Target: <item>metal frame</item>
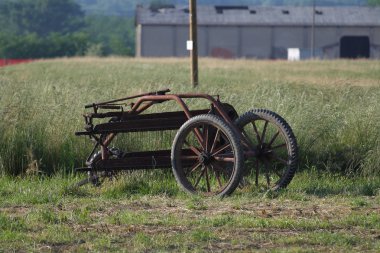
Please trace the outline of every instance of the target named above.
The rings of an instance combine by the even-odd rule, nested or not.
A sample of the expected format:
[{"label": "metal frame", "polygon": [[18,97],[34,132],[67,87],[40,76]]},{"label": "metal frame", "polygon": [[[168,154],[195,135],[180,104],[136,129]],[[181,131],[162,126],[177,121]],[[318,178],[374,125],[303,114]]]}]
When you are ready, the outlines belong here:
[{"label": "metal frame", "polygon": [[[127,153],[123,158],[113,159],[108,159],[110,154],[112,154],[112,150],[108,147],[118,133],[153,131],[172,130],[179,129],[183,123],[194,116],[211,112],[219,115],[231,128],[235,130],[246,146],[250,146],[250,151],[245,151],[245,156],[250,156],[255,154],[255,148],[249,145],[249,143],[236,127],[224,109],[218,95],[214,96],[206,94],[197,94],[193,93],[185,94],[165,94],[171,91],[168,89],[154,92],[146,93],[114,100],[86,105],[85,108],[92,108],[94,112],[86,114],[84,116],[86,124],[84,132],[76,132],[76,135],[86,135],[95,141],[95,145],[87,160],[88,167],[78,168],[77,171],[116,170],[147,169],[154,168],[171,168],[171,163],[170,150],[163,150],[136,152]],[[168,101],[175,101],[183,111],[146,114],[141,114],[156,104]],[[211,109],[199,110],[191,111],[183,99],[204,99],[211,103]],[[90,165],[90,160],[100,145],[103,159],[95,164]],[[96,118],[111,118],[110,122],[94,125],[92,120]],[[137,99],[135,102],[129,103],[131,109],[124,112],[125,100]],[[196,136],[201,143],[203,142],[201,133],[195,129]],[[99,109],[118,110],[120,111],[108,111],[103,113],[99,113]]]}]

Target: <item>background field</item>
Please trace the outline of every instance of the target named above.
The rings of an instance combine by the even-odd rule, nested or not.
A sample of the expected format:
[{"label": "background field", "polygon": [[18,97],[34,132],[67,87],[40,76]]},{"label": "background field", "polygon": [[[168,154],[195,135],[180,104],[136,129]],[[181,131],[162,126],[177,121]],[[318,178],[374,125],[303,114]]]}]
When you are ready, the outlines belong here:
[{"label": "background field", "polygon": [[[380,159],[380,122],[380,61],[322,61],[302,62],[230,61],[202,60],[200,73],[201,85],[197,91],[221,95],[222,100],[232,104],[242,113],[252,108],[267,108],[277,112],[285,118],[293,128],[301,149],[301,170],[314,167],[320,170],[343,171],[347,174],[364,173],[370,175],[379,175]],[[0,172],[8,174],[18,174],[35,169],[48,174],[58,171],[70,171],[76,165],[81,165],[90,148],[89,143],[83,138],[77,138],[72,134],[83,127],[82,113],[84,104],[170,87],[175,93],[193,91],[189,83],[188,62],[184,60],[166,59],[161,60],[111,59],[86,59],[44,61],[0,69],[0,111],[2,120],[0,124],[0,141],[4,144],[0,148]],[[171,103],[158,106],[155,110],[177,110],[176,105]],[[193,107],[209,107],[203,101],[192,101]],[[170,144],[172,140],[168,135],[163,139]],[[149,147],[156,144],[149,142]]]},{"label": "background field", "polygon": [[[80,58],[43,61],[0,69],[0,173],[2,177],[0,181],[0,249],[38,250],[115,250],[126,249],[134,251],[161,250],[166,251],[281,250],[285,247],[291,251],[372,251],[380,250],[380,191],[380,61],[335,61],[279,62],[242,60],[236,61],[201,59],[200,88],[196,91],[222,95],[221,99],[234,105],[240,114],[251,108],[268,108],[281,114],[292,127],[300,145],[300,165],[299,172],[286,191],[271,193],[250,187],[237,191],[231,198],[206,200],[188,197],[178,189],[170,173],[160,172],[133,173],[118,181],[109,183],[100,189],[86,188],[79,191],[69,190],[68,185],[79,178],[71,174],[73,167],[82,165],[90,148],[90,141],[72,135],[83,126],[83,104],[169,87],[175,92],[194,92],[189,83],[188,60],[166,59]],[[135,146],[123,147],[130,150],[139,145],[144,148],[171,144],[170,135],[140,136],[146,143],[133,139]],[[175,110],[175,104],[163,105],[158,109]],[[198,101],[192,101],[193,109],[205,106]]]}]

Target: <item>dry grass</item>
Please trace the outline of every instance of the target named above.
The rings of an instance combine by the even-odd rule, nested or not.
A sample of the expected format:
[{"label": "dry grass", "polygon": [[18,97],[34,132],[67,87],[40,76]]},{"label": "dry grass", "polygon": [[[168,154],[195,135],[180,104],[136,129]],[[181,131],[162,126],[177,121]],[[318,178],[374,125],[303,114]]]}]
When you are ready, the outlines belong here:
[{"label": "dry grass", "polygon": [[[275,61],[271,60],[262,60],[258,61],[246,60],[222,60],[211,58],[200,58],[199,63],[200,72],[202,76],[202,70],[225,69],[229,71],[238,70],[246,70],[265,79],[276,80],[280,82],[289,82],[297,84],[309,84],[327,86],[363,86],[376,87],[380,86],[380,74],[373,75],[374,71],[380,71],[380,61],[357,60],[353,61],[347,60],[338,60],[329,62],[326,69],[326,61],[318,60],[311,61],[291,62],[280,60]],[[112,64],[148,64],[183,65],[190,64],[188,58],[128,58],[117,57],[99,58],[87,57],[85,58],[63,58],[52,60],[46,60],[49,62],[63,62],[71,65],[74,61],[78,63],[88,63],[97,65]]]},{"label": "dry grass", "polygon": [[[380,111],[378,102],[380,98],[380,62],[363,60],[355,61],[309,61],[295,62],[273,61],[233,60],[200,59],[200,87],[195,91],[213,94],[220,94],[222,100],[234,105],[240,114],[252,108],[267,108],[277,112],[289,122],[298,138],[302,153],[301,166],[345,171],[349,173],[363,171],[369,175],[377,174],[375,168],[380,163],[379,134]],[[175,93],[195,92],[189,84],[189,63],[187,59],[164,58],[158,59],[110,58],[76,58],[40,61],[22,65],[0,68],[0,114],[3,120],[0,124],[0,140],[7,148],[0,148],[0,172],[8,174],[24,173],[28,169],[40,173],[52,173],[63,170],[68,171],[82,163],[90,147],[82,139],[74,137],[73,132],[82,128],[83,124],[81,117],[84,104],[170,87]],[[169,103],[155,106],[154,111],[176,110],[175,105]],[[210,106],[200,100],[191,102],[193,108],[202,108]],[[164,141],[169,143],[173,140],[168,135]]]}]

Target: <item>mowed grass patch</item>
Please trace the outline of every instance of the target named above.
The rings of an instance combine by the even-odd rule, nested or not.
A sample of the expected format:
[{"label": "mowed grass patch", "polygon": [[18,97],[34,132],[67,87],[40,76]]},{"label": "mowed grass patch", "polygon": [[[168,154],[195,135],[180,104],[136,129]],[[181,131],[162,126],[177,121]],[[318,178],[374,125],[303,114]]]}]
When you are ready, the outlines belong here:
[{"label": "mowed grass patch", "polygon": [[[150,183],[145,191],[139,192],[129,185],[135,184],[126,177],[115,181],[107,182],[101,187],[84,187],[77,191],[71,191],[67,183],[79,179],[71,176],[63,180],[56,177],[43,179],[36,177],[27,180],[7,177],[1,179],[1,185],[13,186],[0,188],[0,249],[24,251],[122,251],[126,249],[130,252],[153,251],[187,252],[220,251],[284,251],[297,252],[306,250],[314,252],[376,252],[380,250],[380,180],[375,180],[370,185],[371,191],[375,193],[369,196],[360,189],[364,181],[323,172],[310,171],[298,173],[288,189],[273,194],[258,190],[238,190],[231,196],[223,199],[191,197],[185,194],[176,187],[172,194],[151,190],[166,180],[163,175],[158,173],[154,177],[146,176]],[[311,191],[307,181],[317,189],[323,185],[335,185],[334,189],[322,195]],[[29,192],[34,192],[37,197],[45,200],[41,201],[26,197]],[[43,192],[54,197],[43,199]],[[109,191],[119,193],[110,197]]]}]

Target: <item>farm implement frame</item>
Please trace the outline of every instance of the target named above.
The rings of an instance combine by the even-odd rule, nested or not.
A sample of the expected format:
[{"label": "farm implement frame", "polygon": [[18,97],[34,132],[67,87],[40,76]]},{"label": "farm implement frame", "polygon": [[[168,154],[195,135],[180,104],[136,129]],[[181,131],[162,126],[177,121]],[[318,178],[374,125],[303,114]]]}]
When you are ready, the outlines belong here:
[{"label": "farm implement frame", "polygon": [[[86,105],[86,109],[92,108],[93,112],[84,114],[85,124],[85,131],[75,133],[79,136],[88,136],[96,143],[86,161],[86,166],[75,170],[88,173],[87,178],[77,183],[78,187],[89,182],[99,186],[104,178],[111,177],[121,170],[131,170],[165,168],[171,168],[178,183],[186,192],[208,196],[224,196],[232,193],[239,184],[243,185],[242,179],[244,175],[253,174],[255,186],[277,189],[286,187],[294,176],[297,164],[297,144],[293,133],[286,121],[277,114],[268,110],[262,109],[250,110],[239,117],[233,106],[221,102],[218,95],[188,93],[184,94],[167,94],[171,91],[167,89],[103,102]],[[117,135],[138,132],[166,131],[177,130],[171,149],[130,152],[110,146]],[[175,100],[181,111],[154,113],[146,113],[153,105]],[[202,99],[208,102],[210,107],[199,110],[190,110],[186,101],[190,99]],[[94,124],[95,120],[108,119],[108,121]],[[127,103],[130,99],[134,102]]]}]

